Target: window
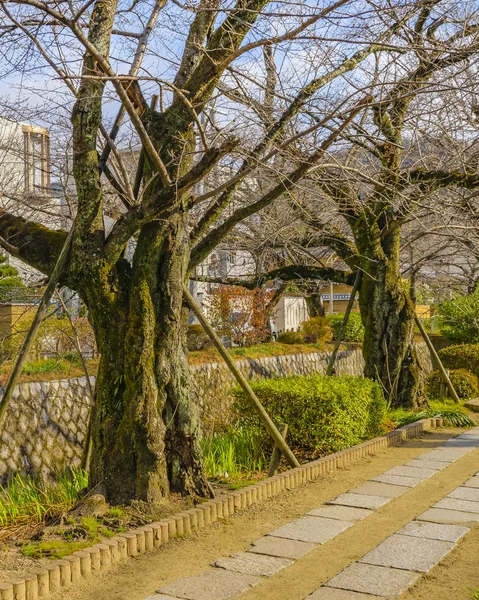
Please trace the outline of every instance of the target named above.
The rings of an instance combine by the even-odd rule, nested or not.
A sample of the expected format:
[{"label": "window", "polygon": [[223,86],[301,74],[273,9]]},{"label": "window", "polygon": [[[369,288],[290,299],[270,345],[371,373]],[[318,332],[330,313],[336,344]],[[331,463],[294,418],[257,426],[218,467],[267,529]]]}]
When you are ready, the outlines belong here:
[{"label": "window", "polygon": [[24,132],[25,164],[25,191],[31,193],[44,191],[50,186],[49,144],[49,138],[48,133],[37,132],[25,127]]}]

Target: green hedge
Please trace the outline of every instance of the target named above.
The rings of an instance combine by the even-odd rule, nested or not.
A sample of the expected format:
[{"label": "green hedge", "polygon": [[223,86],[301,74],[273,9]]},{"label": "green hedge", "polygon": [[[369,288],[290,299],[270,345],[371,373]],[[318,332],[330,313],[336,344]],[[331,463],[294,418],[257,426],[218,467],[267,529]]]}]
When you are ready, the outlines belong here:
[{"label": "green hedge", "polygon": [[[362,342],[364,338],[364,327],[359,313],[351,313],[349,317],[344,336],[342,341],[348,342]],[[333,339],[336,340],[338,336],[344,316],[343,314],[329,316],[328,319],[333,331]]]},{"label": "green hedge", "polygon": [[[450,379],[460,399],[468,399],[476,397],[479,395],[479,379],[472,373],[464,369],[454,369],[449,372]],[[426,391],[429,398],[438,398],[440,394],[440,390],[442,379],[442,377],[439,371],[434,371],[427,376],[426,385]],[[446,387],[446,396],[449,395]]]},{"label": "green hedge", "polygon": [[479,377],[479,344],[464,344],[460,345],[450,346],[439,351],[438,354],[445,368],[450,369],[464,369],[469,371]]},{"label": "green hedge", "polygon": [[305,342],[304,336],[301,332],[287,331],[279,334],[277,338],[277,341],[284,344],[304,344]]},{"label": "green hedge", "polygon": [[[381,426],[386,416],[386,406],[380,386],[371,380],[357,377],[329,377],[317,375],[310,377],[297,376],[253,382],[251,386],[276,424],[286,422],[289,426],[289,440],[292,446],[304,449],[319,456],[344,449],[380,434],[382,430]],[[235,406],[240,422],[256,426],[260,425],[259,419],[241,390],[235,390]]]}]

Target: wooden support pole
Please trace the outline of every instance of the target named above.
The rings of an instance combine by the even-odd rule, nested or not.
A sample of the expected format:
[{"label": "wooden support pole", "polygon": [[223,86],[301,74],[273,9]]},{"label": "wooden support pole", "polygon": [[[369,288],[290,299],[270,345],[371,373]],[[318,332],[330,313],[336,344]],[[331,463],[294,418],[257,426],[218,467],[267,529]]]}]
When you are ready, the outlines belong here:
[{"label": "wooden support pole", "polygon": [[442,363],[434,347],[421,322],[417,315],[414,312],[415,321],[427,346],[430,352],[437,364],[442,377],[448,389],[451,396],[456,403],[460,403],[460,400],[454,387],[449,377],[447,372]]},{"label": "wooden support pole", "polygon": [[24,341],[16,362],[10,375],[3,395],[0,401],[0,431],[3,426],[6,411],[24,364],[27,358],[37,334],[40,326],[44,318],[50,301],[62,274],[65,266],[69,258],[74,229],[73,225],[67,236],[49,280],[48,284],[39,305],[31,326]]},{"label": "wooden support pole", "polygon": [[291,466],[296,467],[300,466],[298,461],[276,427],[265,409],[257,397],[225,348],[211,325],[201,311],[194,299],[187,286],[183,283],[183,294],[193,312],[200,322],[206,332],[224,360],[238,383],[248,397],[263,423],[279,449],[284,455]]},{"label": "wooden support pole", "polygon": [[340,327],[335,345],[327,367],[326,376],[332,376],[334,372],[334,366],[339,349],[340,346],[344,337],[347,325],[354,303],[357,292],[359,288],[362,276],[362,272],[358,270],[351,293],[343,320]]},{"label": "wooden support pole", "polygon": [[[281,452],[275,444],[272,454],[269,467],[268,473],[268,477],[272,477],[277,474],[280,460],[281,456]],[[279,426],[279,430],[284,440],[286,441],[287,434],[288,428],[288,424],[281,423]]]}]

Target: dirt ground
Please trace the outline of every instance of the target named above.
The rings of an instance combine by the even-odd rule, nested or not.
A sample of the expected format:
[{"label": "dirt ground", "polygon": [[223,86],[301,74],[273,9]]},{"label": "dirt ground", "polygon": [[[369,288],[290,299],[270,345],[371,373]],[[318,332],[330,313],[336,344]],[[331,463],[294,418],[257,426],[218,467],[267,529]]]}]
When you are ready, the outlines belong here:
[{"label": "dirt ground", "polygon": [[[410,441],[399,447],[391,448],[360,463],[253,507],[187,539],[173,541],[156,552],[133,559],[116,567],[100,577],[89,579],[75,588],[53,596],[52,600],[143,600],[161,586],[180,577],[203,572],[216,558],[247,549],[252,541],[393,466],[405,463],[418,455],[435,447],[462,430],[446,429],[427,434],[420,439]],[[433,481],[424,482],[401,497],[392,501],[362,522],[315,550],[287,569],[263,582],[241,597],[245,600],[302,600],[321,585],[445,495],[479,470],[479,450],[469,454],[435,476]],[[467,588],[479,585],[479,562],[477,558],[479,526],[442,565],[438,567],[406,597],[419,600],[432,599],[464,600],[468,598]]]}]

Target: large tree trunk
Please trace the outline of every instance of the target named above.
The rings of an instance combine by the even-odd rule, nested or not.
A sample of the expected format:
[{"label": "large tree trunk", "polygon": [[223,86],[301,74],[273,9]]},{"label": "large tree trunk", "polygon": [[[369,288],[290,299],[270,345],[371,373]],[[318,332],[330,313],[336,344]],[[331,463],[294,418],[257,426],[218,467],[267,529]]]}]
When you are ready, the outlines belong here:
[{"label": "large tree trunk", "polygon": [[408,282],[402,280],[399,267],[399,231],[395,231],[378,242],[378,238],[370,235],[367,246],[362,239],[361,245],[364,256],[362,263],[363,275],[359,301],[362,320],[365,328],[363,351],[365,362],[365,376],[380,381],[386,398],[393,406],[416,407],[423,401],[423,379],[417,355],[413,345],[414,309],[408,298]]},{"label": "large tree trunk", "polygon": [[182,284],[187,276],[186,269],[189,257],[182,217],[176,216],[167,223],[153,223],[144,228],[139,238],[127,291],[123,296],[123,305],[114,320],[108,319],[89,303],[101,355],[97,385],[93,427],[94,432],[91,475],[92,485],[98,485],[106,494],[109,502],[120,503],[136,499],[155,503],[172,491],[206,497],[212,494],[203,472],[198,433],[198,410],[191,394],[186,345],[186,313],[182,306]]}]

